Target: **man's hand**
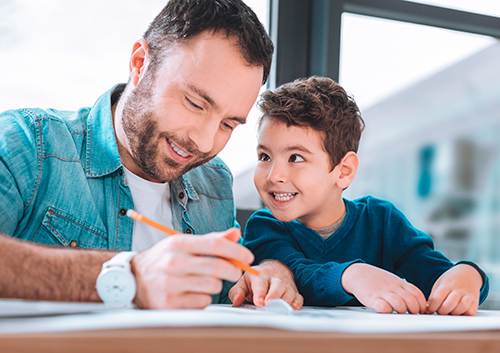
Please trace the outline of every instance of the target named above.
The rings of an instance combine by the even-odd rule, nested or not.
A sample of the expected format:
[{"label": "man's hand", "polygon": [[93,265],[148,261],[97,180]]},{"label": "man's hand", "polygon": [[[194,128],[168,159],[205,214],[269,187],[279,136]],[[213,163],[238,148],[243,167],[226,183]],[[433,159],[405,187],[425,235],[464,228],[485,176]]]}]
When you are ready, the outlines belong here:
[{"label": "man's hand", "polygon": [[481,287],[483,283],[482,277],[474,267],[466,264],[458,264],[442,274],[434,284],[428,302],[427,313],[431,314],[436,312],[442,315],[473,315],[477,312]]},{"label": "man's hand", "polygon": [[300,310],[303,304],[303,297],[299,294],[295,284],[294,277],[291,271],[287,266],[276,260],[266,260],[257,266],[254,266],[255,269],[266,274],[271,278],[267,281],[260,277],[246,272],[231,289],[228,295],[234,306],[239,306],[245,302],[252,302],[258,306],[264,306],[269,300],[281,298],[286,301],[296,310]]},{"label": "man's hand", "polygon": [[345,291],[355,296],[361,303],[367,307],[382,313],[392,313],[394,310],[401,314],[408,312],[412,314],[422,313],[426,313],[426,302],[425,297],[421,291],[414,285],[405,281],[393,274],[377,267],[366,264],[358,263],[354,263],[345,270],[342,279],[342,285]]},{"label": "man's hand", "polygon": [[131,260],[131,269],[136,278],[137,292],[134,302],[138,307],[154,309],[177,308],[203,308],[212,303],[211,295],[219,293],[222,288],[222,280],[235,282],[241,277],[242,271],[227,261],[218,257],[234,259],[247,264],[251,264],[254,258],[252,253],[241,245],[236,243],[240,236],[240,230],[233,228],[227,231],[198,236],[177,235],[166,238],[149,249],[138,254]]}]

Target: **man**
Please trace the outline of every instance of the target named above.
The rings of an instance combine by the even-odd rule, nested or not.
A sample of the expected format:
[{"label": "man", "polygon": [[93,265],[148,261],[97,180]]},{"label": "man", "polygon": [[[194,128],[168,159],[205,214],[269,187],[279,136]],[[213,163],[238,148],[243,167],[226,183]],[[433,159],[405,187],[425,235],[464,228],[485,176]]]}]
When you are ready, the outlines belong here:
[{"label": "man", "polygon": [[[257,268],[273,277],[268,281],[246,273],[241,279],[241,271],[222,258],[234,259],[250,265],[254,256],[238,243],[240,231],[231,227],[237,226],[231,189],[232,177],[224,163],[215,156],[226,144],[234,128],[244,123],[262,85],[268,77],[273,47],[269,37],[251,9],[239,0],[201,1],[171,0],[151,24],[142,39],[135,43],[130,61],[130,75],[128,85],[119,85],[103,95],[91,109],[85,108],[76,112],[30,109],[6,112],[0,116],[0,203],[5,207],[0,219],[0,232],[28,241],[79,248],[141,251],[129,252],[61,250],[0,237],[0,265],[4,274],[0,280],[0,296],[40,299],[93,301],[100,299],[94,287],[98,274],[97,289],[102,300],[107,300],[106,291],[117,297],[119,304],[127,304],[123,297],[125,289],[137,286],[133,302],[141,308],[201,308],[213,302],[227,302],[227,295],[234,305],[239,305],[246,299],[260,305],[273,298],[283,298],[297,308],[303,305],[288,268],[277,262],[264,262]],[[166,238],[154,229],[134,222],[126,216],[127,209],[134,209],[185,234],[209,234],[201,236],[181,235]],[[110,269],[120,271],[121,275],[110,280],[105,273]],[[238,282],[229,292],[222,280]]]}]

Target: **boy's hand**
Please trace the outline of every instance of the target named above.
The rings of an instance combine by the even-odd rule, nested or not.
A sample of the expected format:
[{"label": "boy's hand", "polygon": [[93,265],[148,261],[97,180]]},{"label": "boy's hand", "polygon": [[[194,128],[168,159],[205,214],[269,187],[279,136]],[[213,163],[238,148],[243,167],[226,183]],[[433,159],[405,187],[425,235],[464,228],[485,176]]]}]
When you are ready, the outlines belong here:
[{"label": "boy's hand", "polygon": [[249,273],[245,273],[235,285],[231,289],[228,295],[234,306],[239,306],[245,302],[253,303],[257,306],[264,306],[269,300],[281,298],[286,301],[296,310],[300,310],[303,304],[303,298],[299,293],[295,284],[294,277],[291,271],[287,266],[276,260],[265,260],[258,265],[253,267],[266,274],[270,277],[268,281]]},{"label": "boy's hand", "polygon": [[429,296],[427,313],[431,314],[436,312],[442,315],[473,315],[477,312],[481,287],[483,283],[482,277],[474,267],[466,264],[458,264],[441,275],[435,283]]},{"label": "boy's hand", "polygon": [[382,313],[392,313],[394,310],[401,314],[408,312],[411,314],[426,313],[426,302],[425,297],[421,291],[414,285],[405,281],[392,273],[371,265],[359,263],[354,263],[347,268],[344,272],[341,279],[342,285],[345,291],[355,296],[361,303],[367,307]]}]

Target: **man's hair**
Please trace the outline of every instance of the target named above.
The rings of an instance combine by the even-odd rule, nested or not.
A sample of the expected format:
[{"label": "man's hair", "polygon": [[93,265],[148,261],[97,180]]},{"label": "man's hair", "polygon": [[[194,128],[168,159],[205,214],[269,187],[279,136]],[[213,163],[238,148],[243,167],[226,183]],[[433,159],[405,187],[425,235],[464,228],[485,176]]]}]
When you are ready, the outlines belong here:
[{"label": "man's hair", "polygon": [[251,65],[262,67],[264,70],[262,84],[266,82],[269,75],[274,46],[270,38],[255,13],[242,0],[170,0],[149,26],[143,37],[147,41],[151,58],[150,69],[154,71],[161,62],[168,48],[175,43],[180,43],[207,30],[225,33],[226,37],[236,37],[241,56]]},{"label": "man's hair", "polygon": [[310,127],[317,131],[322,132],[324,137],[324,148],[330,158],[332,170],[349,151],[357,152],[361,135],[365,125],[358,107],[353,98],[349,96],[343,88],[330,78],[312,76],[312,77],[298,79],[290,83],[284,84],[274,90],[269,90],[263,93],[259,101],[260,108],[264,114],[259,121],[259,130],[265,118],[286,123],[288,127],[293,126]]}]

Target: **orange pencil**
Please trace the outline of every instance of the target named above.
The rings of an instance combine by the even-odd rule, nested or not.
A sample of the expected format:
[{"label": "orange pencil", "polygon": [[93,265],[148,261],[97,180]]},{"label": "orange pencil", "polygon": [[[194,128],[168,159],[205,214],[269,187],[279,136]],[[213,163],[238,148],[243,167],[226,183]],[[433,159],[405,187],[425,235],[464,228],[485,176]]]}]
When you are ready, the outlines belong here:
[{"label": "orange pencil", "polygon": [[[165,233],[171,235],[181,234],[180,233],[167,227],[144,216],[134,210],[129,209],[126,214],[129,217],[137,221],[144,223]],[[269,276],[263,273],[258,271],[251,267],[239,261],[232,259],[226,258],[222,258],[235,266],[245,271],[260,277],[266,280],[269,280]]]}]

